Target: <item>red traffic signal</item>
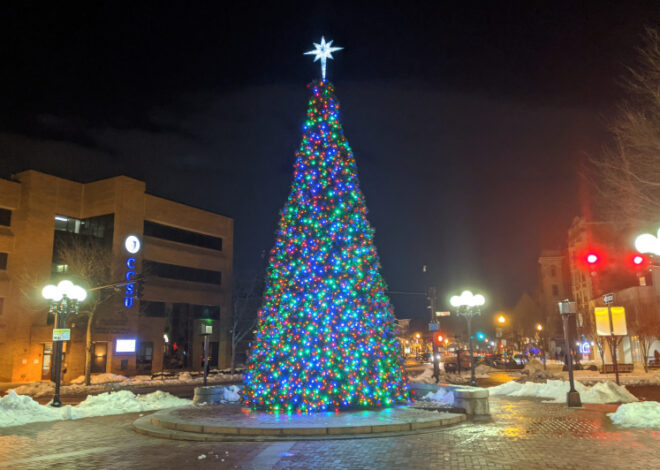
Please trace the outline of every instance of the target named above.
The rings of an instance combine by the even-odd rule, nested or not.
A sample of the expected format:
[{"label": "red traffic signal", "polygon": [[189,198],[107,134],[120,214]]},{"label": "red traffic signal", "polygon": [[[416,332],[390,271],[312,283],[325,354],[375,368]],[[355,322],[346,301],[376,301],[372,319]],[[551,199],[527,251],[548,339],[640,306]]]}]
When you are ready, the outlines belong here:
[{"label": "red traffic signal", "polygon": [[444,339],[443,335],[442,334],[438,334],[436,337],[436,341],[439,343],[442,343]]},{"label": "red traffic signal", "polygon": [[608,261],[604,251],[597,249],[591,248],[585,250],[581,252],[576,255],[576,260],[578,264],[585,270],[592,271],[596,271],[601,269],[608,265]]},{"label": "red traffic signal", "polygon": [[626,263],[631,270],[640,271],[648,268],[650,264],[650,259],[648,256],[638,253],[634,253],[627,256]]}]

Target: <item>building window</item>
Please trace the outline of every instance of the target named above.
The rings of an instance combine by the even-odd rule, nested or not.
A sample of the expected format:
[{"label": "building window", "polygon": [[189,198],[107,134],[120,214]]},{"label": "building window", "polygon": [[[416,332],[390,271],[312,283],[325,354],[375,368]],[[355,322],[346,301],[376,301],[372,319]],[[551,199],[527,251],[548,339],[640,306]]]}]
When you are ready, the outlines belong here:
[{"label": "building window", "polygon": [[8,253],[6,253],[0,252],[0,270],[6,270],[7,268]]},{"label": "building window", "polygon": [[221,284],[221,272],[203,269],[186,267],[153,261],[143,260],[143,271],[149,276],[155,276],[164,278],[194,282],[213,284]]},{"label": "building window", "polygon": [[144,316],[149,317],[166,317],[165,302],[150,301],[140,300],[140,311]]},{"label": "building window", "polygon": [[99,216],[86,219],[80,219],[59,215],[55,215],[55,232],[64,232],[86,236],[91,236],[96,238],[105,239],[112,236],[114,221],[114,214]]},{"label": "building window", "polygon": [[552,287],[552,295],[556,297],[557,296],[559,296],[559,290],[558,285],[553,284]]},{"label": "building window", "polygon": [[194,318],[199,319],[213,319],[220,320],[220,306],[196,305],[192,305],[192,310]]},{"label": "building window", "polygon": [[551,277],[556,277],[557,273],[557,271],[556,266],[552,265],[551,265],[550,269],[551,273]]},{"label": "building window", "polygon": [[59,273],[64,273],[68,272],[68,265],[66,264],[56,264],[53,271]]},{"label": "building window", "polygon": [[12,211],[7,209],[0,209],[0,226],[10,226],[11,224],[11,219]]},{"label": "building window", "polygon": [[196,246],[222,251],[222,238],[206,235],[199,233],[169,226],[145,220],[144,223],[144,235]]}]

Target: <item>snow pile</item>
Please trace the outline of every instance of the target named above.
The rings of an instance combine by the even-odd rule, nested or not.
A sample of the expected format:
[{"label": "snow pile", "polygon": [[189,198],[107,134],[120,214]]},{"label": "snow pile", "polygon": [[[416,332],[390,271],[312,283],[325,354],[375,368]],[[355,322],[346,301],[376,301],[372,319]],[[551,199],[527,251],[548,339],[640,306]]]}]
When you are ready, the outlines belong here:
[{"label": "snow pile", "polygon": [[226,386],[222,387],[222,396],[221,401],[230,402],[235,402],[240,400],[240,395],[241,387],[234,385]]},{"label": "snow pile", "polygon": [[440,389],[435,392],[429,392],[428,394],[421,398],[421,400],[427,401],[440,402],[445,403],[449,405],[453,405],[454,401],[454,395],[452,391],[445,391],[442,389]]},{"label": "snow pile", "polygon": [[18,426],[26,423],[35,422],[51,421],[63,419],[62,415],[63,407],[59,409],[41,405],[28,396],[17,394],[11,389],[8,394],[0,399],[0,427]]},{"label": "snow pile", "polygon": [[[409,381],[413,382],[430,384],[434,384],[437,382],[433,376],[433,367],[426,367],[422,373],[414,377],[409,378]],[[440,383],[465,384],[469,382],[469,378],[462,376],[458,374],[448,374],[440,371],[439,380]]]},{"label": "snow pile", "polygon": [[543,370],[544,368],[543,363],[539,360],[535,358],[534,358],[527,363],[523,369],[523,371],[529,371],[529,373],[531,373],[537,370]]},{"label": "snow pile", "polygon": [[146,411],[183,406],[191,404],[191,400],[183,399],[162,391],[157,391],[149,394],[141,395],[136,395],[126,389],[118,392],[110,392],[88,396],[83,402],[72,408],[72,419],[76,419],[95,416],[101,416]]},{"label": "snow pile", "polygon": [[[126,376],[109,373],[102,373],[100,374],[95,374],[91,375],[90,379],[90,383],[95,385],[100,384],[123,382],[129,380]],[[83,374],[75,379],[71,380],[70,384],[83,384],[85,378]]]},{"label": "snow pile", "polygon": [[14,392],[19,395],[43,396],[50,395],[54,394],[54,390],[55,386],[54,382],[46,381],[48,382],[35,382],[17,387],[10,390]]},{"label": "snow pile", "polygon": [[[190,372],[185,371],[171,377],[152,378],[148,375],[141,375],[130,377],[108,373],[91,375],[91,386],[84,386],[84,375],[72,380],[70,385],[62,385],[61,390],[61,395],[84,394],[120,389],[128,389],[133,386],[157,386],[175,384],[201,384],[203,376],[193,377]],[[39,397],[48,396],[54,394],[54,383],[49,382],[34,382],[11,389],[18,394]],[[242,380],[242,374],[219,374],[208,377],[208,382],[212,384]]]},{"label": "snow pile", "polygon": [[489,373],[497,369],[495,369],[485,364],[480,364],[475,367],[475,373],[477,377],[482,378],[487,378]]},{"label": "snow pile", "polygon": [[143,395],[136,395],[127,390],[91,396],[76,406],[67,405],[59,408],[54,408],[47,405],[41,405],[28,396],[17,394],[11,389],[8,394],[0,399],[0,427],[16,426],[36,422],[76,419],[98,416],[103,416],[134,412],[148,411],[174,407],[190,405],[192,401],[173,396],[165,392],[159,391]]},{"label": "snow pile", "polygon": [[421,374],[414,377],[410,377],[409,380],[413,382],[424,383],[430,384],[435,383],[435,379],[433,376],[433,369],[431,368],[426,367],[422,373]]},{"label": "snow pile", "polygon": [[[491,396],[496,396],[538,397],[550,399],[551,402],[562,403],[566,401],[566,395],[569,390],[570,386],[568,381],[556,380],[548,380],[547,383],[539,383],[531,382],[521,383],[513,381],[494,387],[488,389]],[[596,384],[592,386],[586,386],[579,382],[575,382],[575,388],[579,392],[582,403],[600,404],[605,403],[625,403],[636,402],[637,398],[629,392],[624,386],[619,386],[609,381]]]},{"label": "snow pile", "polygon": [[653,401],[630,403],[621,405],[616,411],[608,414],[614,424],[624,427],[636,427],[643,428],[660,429],[660,403]]},{"label": "snow pile", "polygon": [[552,379],[556,379],[560,378],[556,376],[544,369],[543,363],[537,359],[531,359],[525,366],[521,371],[521,377],[518,381],[522,383],[529,382],[529,381],[533,382],[542,383],[548,380]]}]

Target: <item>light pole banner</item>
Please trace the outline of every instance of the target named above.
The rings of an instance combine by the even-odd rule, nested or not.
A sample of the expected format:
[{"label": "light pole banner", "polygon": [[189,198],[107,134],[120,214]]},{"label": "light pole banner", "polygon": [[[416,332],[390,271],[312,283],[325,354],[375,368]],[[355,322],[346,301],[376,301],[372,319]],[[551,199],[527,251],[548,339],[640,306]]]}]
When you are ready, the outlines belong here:
[{"label": "light pole banner", "polygon": [[610,323],[608,311],[608,307],[595,307],[595,315],[597,334],[600,336],[609,336],[613,335],[620,336],[625,336],[628,334],[624,307],[616,306],[611,306],[612,323],[612,330],[610,327]]}]

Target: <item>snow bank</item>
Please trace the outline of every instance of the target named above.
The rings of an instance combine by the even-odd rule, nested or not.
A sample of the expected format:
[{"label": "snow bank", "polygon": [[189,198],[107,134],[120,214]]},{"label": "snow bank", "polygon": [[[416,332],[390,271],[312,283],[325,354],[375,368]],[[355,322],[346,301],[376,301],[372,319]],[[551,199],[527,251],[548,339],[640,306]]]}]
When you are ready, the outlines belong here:
[{"label": "snow bank", "polygon": [[421,374],[414,377],[409,377],[409,381],[413,382],[424,383],[429,383],[427,384],[435,383],[435,379],[433,376],[433,369],[431,368],[426,367],[422,373]]},{"label": "snow bank", "polygon": [[496,369],[493,368],[485,364],[480,364],[475,367],[475,375],[479,378],[488,378],[488,374]]},{"label": "snow bank", "polygon": [[[465,384],[469,382],[469,371],[467,376],[462,376],[458,374],[448,374],[441,371],[440,372],[439,382],[444,383],[461,384]],[[414,377],[409,377],[409,381],[413,382],[431,384],[435,384],[436,382],[433,376],[433,366],[427,366],[422,373]]]},{"label": "snow bank", "polygon": [[82,402],[75,406],[68,405],[58,408],[54,408],[47,405],[41,405],[28,396],[17,394],[11,389],[8,394],[0,399],[0,427],[16,426],[36,422],[77,419],[98,416],[103,416],[134,412],[148,411],[174,407],[190,405],[193,401],[173,396],[166,392],[158,391],[143,395],[136,395],[126,390],[89,396]]},{"label": "snow bank", "polygon": [[54,382],[47,381],[49,382],[35,382],[17,387],[10,390],[14,392],[19,395],[43,396],[50,395],[54,394],[54,390],[55,386]]},{"label": "snow bank", "polygon": [[643,428],[660,429],[660,403],[653,401],[630,403],[621,405],[616,411],[608,414],[614,424],[624,427],[636,427]]},{"label": "snow bank", "polygon": [[[141,375],[130,377],[108,373],[91,375],[91,386],[84,386],[84,375],[72,380],[70,385],[62,385],[61,390],[61,395],[80,394],[86,394],[114,390],[118,388],[129,388],[133,386],[157,386],[175,384],[202,384],[203,376],[193,377],[190,372],[184,371],[172,377],[153,378],[147,375]],[[11,389],[18,394],[39,397],[48,396],[54,394],[54,382],[34,382]],[[208,376],[208,383],[213,384],[242,380],[242,374],[219,375]]]},{"label": "snow bank", "polygon": [[[109,373],[102,373],[100,374],[95,374],[91,375],[90,379],[90,383],[95,385],[100,384],[112,383],[123,382],[129,380],[128,377],[120,375]],[[71,380],[70,384],[83,384],[85,378],[83,374],[75,379]]]},{"label": "snow bank", "polygon": [[531,360],[524,366],[523,371],[529,371],[530,373],[539,370],[543,370],[544,368],[543,363],[539,360],[535,358]]},{"label": "snow bank", "polygon": [[[569,381],[557,380],[548,380],[547,383],[539,383],[531,382],[521,383],[513,381],[494,387],[488,389],[491,396],[509,396],[546,398],[553,402],[562,403],[566,401],[566,395],[570,387]],[[579,382],[575,383],[576,390],[579,392],[582,403],[596,404],[603,403],[625,403],[636,402],[637,398],[629,392],[624,386],[619,386],[609,381],[596,384],[592,386],[586,386]]]}]

